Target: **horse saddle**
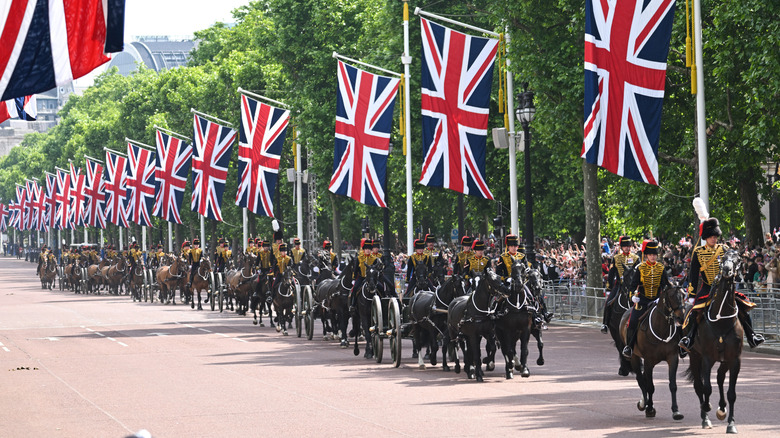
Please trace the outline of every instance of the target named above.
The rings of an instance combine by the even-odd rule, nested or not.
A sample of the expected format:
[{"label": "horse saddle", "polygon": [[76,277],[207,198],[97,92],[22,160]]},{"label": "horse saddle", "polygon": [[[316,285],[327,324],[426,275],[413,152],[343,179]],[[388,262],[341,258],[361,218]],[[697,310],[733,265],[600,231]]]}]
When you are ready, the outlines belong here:
[{"label": "horse saddle", "polygon": [[653,301],[648,305],[647,306],[644,312],[640,317],[638,322],[641,324],[647,319],[652,309],[657,306],[657,302]]},{"label": "horse saddle", "polygon": [[607,304],[609,306],[613,306],[615,302],[619,299],[622,294],[622,292],[617,292],[619,293],[614,294],[613,298],[608,301]]}]

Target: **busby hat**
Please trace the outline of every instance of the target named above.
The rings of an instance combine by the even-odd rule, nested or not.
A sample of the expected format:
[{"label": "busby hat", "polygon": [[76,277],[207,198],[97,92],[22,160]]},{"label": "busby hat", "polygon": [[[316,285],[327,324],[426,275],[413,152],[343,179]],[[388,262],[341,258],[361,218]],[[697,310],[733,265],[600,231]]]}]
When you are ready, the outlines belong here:
[{"label": "busby hat", "polygon": [[301,242],[300,238],[297,238],[297,237],[293,239],[294,246],[295,245],[300,245],[301,243]]},{"label": "busby hat", "polygon": [[323,243],[322,248],[325,249],[331,249],[332,247],[332,243],[328,240],[324,240]]},{"label": "busby hat", "polygon": [[163,247],[164,246],[160,243],[158,243],[157,247],[158,249],[162,249]]},{"label": "busby hat", "polygon": [[485,250],[485,244],[483,241],[479,240],[474,240],[473,244],[472,245],[472,249],[476,251],[483,250]]},{"label": "busby hat", "polygon": [[263,242],[262,238],[258,237],[254,239],[254,243],[259,246],[261,246]]},{"label": "busby hat", "polygon": [[414,248],[415,250],[419,249],[423,249],[425,248],[425,244],[423,240],[421,239],[416,239],[414,242]]},{"label": "busby hat", "polygon": [[630,237],[626,236],[621,236],[619,239],[619,245],[620,247],[627,246],[631,246],[633,243]]},{"label": "busby hat", "polygon": [[717,218],[711,217],[701,223],[701,238],[706,239],[712,236],[720,237],[722,234],[721,230],[719,227],[719,222]]},{"label": "busby hat", "polygon": [[182,244],[182,249],[186,247],[190,247],[190,242],[188,240],[184,240],[184,242]]},{"label": "busby hat", "polygon": [[464,246],[468,246],[470,247],[473,241],[473,240],[471,237],[467,236],[463,236],[461,239],[461,245]]},{"label": "busby hat", "polygon": [[432,234],[426,234],[424,241],[426,244],[431,243],[435,243],[436,241],[435,236]]},{"label": "busby hat", "polygon": [[505,237],[505,246],[519,246],[519,241],[518,236],[517,236],[513,234],[510,234]]},{"label": "busby hat", "polygon": [[221,237],[218,239],[218,243],[221,244],[225,243],[225,239],[224,237]]},{"label": "busby hat", "polygon": [[644,244],[643,255],[649,255],[653,254],[658,255],[659,248],[659,244],[656,240],[653,240],[649,241],[645,241]]},{"label": "busby hat", "polygon": [[282,230],[278,230],[274,232],[273,237],[274,240],[283,240],[283,234]]},{"label": "busby hat", "polygon": [[524,253],[526,248],[525,244],[521,242],[519,242],[518,245],[518,251]]},{"label": "busby hat", "polygon": [[363,238],[360,242],[360,248],[363,249],[370,249],[371,247],[371,243],[370,239]]},{"label": "busby hat", "polygon": [[255,243],[255,239],[254,239],[250,237],[250,238],[247,239],[247,244],[251,245]]},{"label": "busby hat", "polygon": [[196,237],[196,238],[193,239],[192,244],[195,245],[200,245],[200,239]]},{"label": "busby hat", "polygon": [[283,243],[281,243],[278,248],[279,253],[280,252],[289,250],[288,249],[287,244]]},{"label": "busby hat", "polygon": [[381,248],[381,244],[380,240],[377,239],[372,241],[372,247],[373,249],[377,249]]},{"label": "busby hat", "polygon": [[266,240],[263,240],[262,242],[262,246],[266,247],[270,247],[271,245],[270,241]]}]

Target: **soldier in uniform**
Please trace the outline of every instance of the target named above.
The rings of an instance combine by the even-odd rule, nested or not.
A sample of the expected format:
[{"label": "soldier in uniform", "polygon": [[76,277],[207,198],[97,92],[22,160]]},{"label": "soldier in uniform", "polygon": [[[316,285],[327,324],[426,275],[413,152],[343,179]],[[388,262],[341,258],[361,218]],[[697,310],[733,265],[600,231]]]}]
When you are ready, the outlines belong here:
[{"label": "soldier in uniform", "polygon": [[[623,280],[623,274],[626,268],[634,266],[638,262],[639,258],[636,254],[631,253],[631,248],[633,243],[630,237],[626,236],[620,236],[619,241],[621,252],[614,256],[608,274],[607,287],[610,291],[605,301],[605,305],[601,329],[601,333],[606,334],[608,331],[608,323],[611,317],[612,307],[610,303],[618,292]],[[630,282],[631,278],[626,280]]]},{"label": "soldier in uniform", "polygon": [[291,252],[292,254],[292,259],[294,264],[297,264],[301,262],[305,255],[305,249],[301,248],[301,242],[300,238],[293,238],[293,244],[294,246]]},{"label": "soldier in uniform", "polygon": [[482,240],[474,240],[472,247],[474,254],[469,259],[467,268],[465,278],[471,280],[472,273],[484,273],[490,262],[490,259],[484,256],[485,244]]},{"label": "soldier in uniform", "polygon": [[248,255],[256,256],[257,254],[256,252],[255,241],[253,238],[249,237],[247,241],[247,246],[244,252]]},{"label": "soldier in uniform", "polygon": [[468,236],[462,236],[461,241],[462,250],[457,254],[454,263],[453,270],[453,274],[462,276],[465,275],[468,263],[468,259],[474,254],[471,250],[472,238]]},{"label": "soldier in uniform", "polygon": [[374,260],[375,260],[371,253],[372,247],[371,239],[361,239],[360,248],[361,246],[362,253],[358,255],[353,268],[353,286],[349,297],[350,306],[349,310],[352,314],[355,310],[358,291],[361,289],[365,281],[367,266],[373,264]]},{"label": "soldier in uniform", "polygon": [[320,259],[324,266],[330,266],[332,272],[335,274],[339,265],[338,257],[332,250],[332,243],[328,239],[323,242],[323,249],[320,254]]},{"label": "soldier in uniform", "polygon": [[406,281],[408,285],[404,296],[409,297],[418,289],[423,290],[428,289],[433,290],[433,286],[428,280],[428,284],[424,285],[417,285],[416,280],[415,271],[418,266],[426,266],[429,274],[432,270],[433,264],[432,258],[428,255],[424,253],[425,249],[425,244],[423,240],[419,239],[414,241],[414,248],[415,252],[410,256],[407,262],[407,270]]},{"label": "soldier in uniform", "polygon": [[130,253],[130,258],[131,266],[134,272],[139,263],[143,266],[142,253],[138,248],[137,242],[133,242],[131,245]]},{"label": "soldier in uniform", "polygon": [[[719,222],[716,218],[712,217],[702,221],[700,234],[701,238],[705,243],[694,250],[691,256],[691,261],[689,277],[690,283],[688,289],[688,294],[695,293],[695,299],[692,308],[686,316],[686,320],[683,327],[684,335],[679,344],[681,357],[685,357],[693,344],[697,330],[699,313],[704,309],[710,297],[710,291],[714,280],[720,273],[720,256],[724,254],[726,248],[717,242],[722,233],[719,227]],[[752,326],[752,320],[747,312],[748,308],[754,306],[745,295],[737,293],[738,318],[742,326],[749,345],[752,349],[765,341],[763,335],[756,333]]]},{"label": "soldier in uniform", "polygon": [[225,268],[229,257],[229,251],[224,237],[220,237],[218,240],[218,245],[216,249],[214,254],[215,258],[215,266],[216,272],[220,272],[224,273]]},{"label": "soldier in uniform", "polygon": [[188,261],[189,259],[189,252],[191,251],[190,246],[190,242],[186,239],[182,244],[181,250],[180,257]]},{"label": "soldier in uniform", "polygon": [[273,236],[274,242],[271,246],[271,252],[274,257],[278,257],[279,256],[279,252],[278,248],[281,243],[282,245],[283,239],[284,239],[282,230],[279,230],[275,231]]},{"label": "soldier in uniform", "polygon": [[647,311],[650,304],[658,298],[661,289],[670,285],[664,265],[657,261],[659,246],[658,241],[649,241],[643,250],[643,256],[647,259],[637,266],[637,271],[630,284],[629,290],[634,292],[632,299],[634,304],[629,317],[626,335],[626,345],[621,353],[625,358],[630,359],[636,340],[636,334],[639,321],[643,314]]},{"label": "soldier in uniform", "polygon": [[188,260],[191,266],[188,287],[191,287],[192,282],[195,274],[199,268],[202,257],[203,252],[200,246],[200,238],[195,237],[192,242],[192,248],[188,252]]},{"label": "soldier in uniform", "polygon": [[270,294],[268,295],[266,299],[268,303],[272,303],[276,291],[280,282],[283,280],[284,274],[292,266],[292,258],[287,255],[288,246],[284,243],[280,243],[277,247],[278,256],[273,256],[273,269],[274,279]]},{"label": "soldier in uniform", "polygon": [[510,234],[505,237],[504,245],[506,249],[499,257],[498,263],[496,267],[496,274],[500,276],[502,282],[506,283],[508,285],[511,281],[512,267],[515,261],[521,261],[525,258],[525,254],[518,252],[519,242],[518,235]]}]

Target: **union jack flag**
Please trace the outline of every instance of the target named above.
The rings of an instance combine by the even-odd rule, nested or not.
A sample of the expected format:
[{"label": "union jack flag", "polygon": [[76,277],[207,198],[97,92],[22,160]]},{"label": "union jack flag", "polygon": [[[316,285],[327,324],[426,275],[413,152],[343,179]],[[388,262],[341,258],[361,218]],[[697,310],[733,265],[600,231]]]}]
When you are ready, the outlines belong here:
[{"label": "union jack flag", "polygon": [[55,213],[57,226],[55,227],[59,230],[70,229],[72,228],[69,218],[70,214],[70,202],[69,202],[71,182],[70,183],[71,175],[67,171],[57,168],[56,179],[56,188],[55,197],[56,209]]},{"label": "union jack flag", "polygon": [[349,197],[364,204],[386,207],[385,191],[387,162],[395,99],[400,81],[399,79],[372,74],[338,60],[338,85],[333,174],[329,187],[331,192]]},{"label": "union jack flag", "polygon": [[105,187],[105,191],[107,196],[105,214],[106,221],[122,227],[128,227],[128,222],[126,208],[127,190],[126,175],[125,171],[126,167],[127,158],[115,152],[106,150]]},{"label": "union jack flag", "polygon": [[84,225],[84,206],[85,198],[84,193],[85,179],[85,175],[81,173],[81,168],[77,169],[71,161],[70,166],[71,182],[69,197],[71,205],[69,215],[70,221],[73,227],[82,226]]},{"label": "union jack flag", "polygon": [[38,230],[38,203],[37,184],[31,180],[25,180],[25,186],[27,199],[27,203],[25,211],[27,226],[29,230]]},{"label": "union jack flag", "polygon": [[232,145],[236,136],[236,131],[194,114],[194,145],[192,161],[193,184],[192,195],[192,211],[196,211],[201,215],[215,220],[222,221],[221,210],[221,203],[228,172],[228,166],[232,150]]},{"label": "union jack flag", "polygon": [[88,226],[99,228],[105,228],[105,218],[104,213],[106,197],[105,190],[105,183],[103,177],[103,166],[99,163],[89,159],[86,160],[85,199],[84,221]]},{"label": "union jack flag", "polygon": [[17,184],[16,188],[17,204],[19,207],[19,214],[16,228],[21,231],[29,230],[29,222],[31,215],[31,203],[28,196],[28,192],[25,186]]},{"label": "union jack flag", "polygon": [[257,215],[273,217],[273,197],[278,178],[278,171],[280,163],[280,157],[284,143],[290,112],[257,101],[242,94],[241,99],[241,126],[239,144],[239,150],[238,189],[236,197],[236,205],[247,208]]},{"label": "union jack flag", "polygon": [[9,119],[19,119],[27,121],[35,121],[37,117],[37,101],[35,95],[30,96],[20,97],[1,102],[0,103],[0,123]]},{"label": "union jack flag", "polygon": [[13,227],[18,229],[19,227],[18,223],[20,215],[20,211],[21,207],[17,202],[11,202],[8,206],[8,212],[9,210],[7,222],[8,226]]},{"label": "union jack flag", "polygon": [[448,188],[456,192],[494,199],[485,179],[485,164],[487,129],[494,62],[497,54],[498,40],[467,35],[421,18],[422,32],[422,103],[423,149],[424,160],[420,183],[427,186]]},{"label": "union jack flag", "polygon": [[56,175],[47,172],[45,173],[46,181],[46,193],[45,197],[46,207],[46,229],[57,229],[56,216],[56,183],[57,185]]},{"label": "union jack flag", "polygon": [[6,205],[2,203],[0,203],[0,232],[5,232],[7,228],[7,220],[9,215],[9,211]]},{"label": "union jack flag", "polygon": [[127,189],[128,205],[127,210],[129,219],[142,226],[152,226],[150,212],[152,211],[155,197],[155,156],[154,152],[130,143],[128,144],[127,179]]},{"label": "union jack flag", "polygon": [[590,163],[598,165],[615,174],[654,185],[658,185],[658,168],[657,155],[667,59],[675,6],[675,0],[628,1],[598,1],[586,0],[584,132],[584,140],[581,155]]},{"label": "union jack flag", "polygon": [[155,175],[157,189],[156,194],[153,214],[170,222],[181,224],[182,220],[180,215],[184,192],[191,165],[192,151],[192,146],[182,140],[158,130],[156,138]]}]

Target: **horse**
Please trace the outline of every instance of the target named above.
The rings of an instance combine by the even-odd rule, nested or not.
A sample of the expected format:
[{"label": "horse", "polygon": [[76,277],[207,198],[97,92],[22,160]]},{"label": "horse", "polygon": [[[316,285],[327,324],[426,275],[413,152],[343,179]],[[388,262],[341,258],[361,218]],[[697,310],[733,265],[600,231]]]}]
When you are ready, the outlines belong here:
[{"label": "horse", "polygon": [[[653,378],[653,369],[659,363],[664,361],[668,364],[669,387],[672,399],[672,411],[674,420],[681,420],[685,417],[678,411],[676,377],[679,358],[678,343],[681,337],[681,327],[684,314],[684,292],[680,287],[668,286],[659,295],[658,299],[640,320],[637,329],[637,336],[631,359],[631,370],[636,376],[637,382],[642,392],[642,399],[637,404],[638,409],[645,412],[647,418],[655,417],[656,413],[653,400],[654,387]],[[621,319],[621,337],[624,343],[627,329],[627,324],[631,311],[627,309]]]},{"label": "horse", "polygon": [[[412,298],[409,305],[409,315],[412,326],[411,332],[414,344],[419,347],[425,344],[430,350],[430,362],[434,367],[437,363],[436,355],[438,351],[438,337],[442,336],[442,345],[448,345],[447,315],[450,304],[454,298],[465,295],[465,287],[461,277],[456,275],[446,281],[434,291],[419,291]],[[450,371],[447,362],[447,348],[442,348],[442,355],[443,370]],[[424,358],[418,355],[418,367],[425,369]]]},{"label": "horse", "polygon": [[[371,310],[374,296],[381,295],[379,290],[380,278],[385,265],[378,259],[372,264],[366,266],[366,276],[360,291],[354,291],[357,295],[357,302],[358,316],[365,340],[366,344],[364,358],[369,359],[374,357],[373,347],[371,341],[371,334],[370,330],[371,324]],[[355,342],[354,351],[355,355],[359,354],[358,338],[360,334],[360,330],[355,330]]]},{"label": "horse", "polygon": [[461,368],[455,352],[459,340],[466,339],[464,354],[464,364],[468,378],[483,382],[483,376],[480,357],[480,345],[482,337],[489,338],[494,334],[494,321],[497,304],[496,298],[503,296],[497,287],[492,284],[500,281],[492,270],[488,269],[484,275],[472,271],[475,285],[472,292],[465,296],[456,298],[451,302],[447,319],[450,343],[450,353],[455,361],[455,368],[456,374]]},{"label": "horse", "polygon": [[73,288],[75,293],[81,293],[80,283],[81,277],[81,265],[78,263],[73,263],[66,268],[66,273],[68,277],[68,282]]},{"label": "horse", "polygon": [[338,277],[330,279],[325,279],[317,283],[316,292],[316,298],[321,304],[324,318],[326,313],[331,322],[331,326],[336,333],[340,336],[340,348],[347,348],[349,344],[347,333],[347,329],[350,317],[349,308],[349,295],[352,288],[353,264],[351,260],[346,265],[345,269]]},{"label": "horse", "polygon": [[[688,379],[692,382],[700,403],[700,412],[703,428],[710,429],[712,425],[707,415],[711,408],[710,397],[712,392],[711,379],[711,372],[715,362],[721,362],[716,373],[720,399],[716,416],[721,422],[728,415],[727,433],[737,433],[734,417],[734,404],[736,400],[736,384],[741,365],[741,358],[744,330],[739,321],[734,278],[739,266],[739,257],[736,251],[730,250],[725,253],[721,262],[721,272],[716,278],[711,290],[711,298],[702,315],[698,327],[698,333],[690,351],[690,363],[686,373]],[[724,397],[724,384],[726,372],[729,372],[728,409]]]},{"label": "horse", "polygon": [[95,287],[99,287],[104,281],[103,273],[102,268],[109,266],[109,261],[105,259],[96,264],[90,265],[87,269],[87,292],[91,293]]},{"label": "horse", "polygon": [[40,269],[40,278],[43,289],[52,289],[56,277],[57,269],[56,259],[52,256],[48,256],[42,260],[42,263]]},{"label": "horse", "polygon": [[292,269],[288,269],[282,275],[282,279],[277,284],[273,300],[273,305],[277,320],[276,331],[281,332],[286,336],[288,335],[287,329],[288,323],[292,322],[293,316],[292,312],[295,301],[295,283]]},{"label": "horse", "polygon": [[258,274],[254,271],[254,260],[240,256],[238,263],[242,268],[229,270],[225,275],[225,280],[228,292],[232,293],[235,297],[236,303],[238,306],[237,314],[241,315],[246,315],[249,303],[249,295],[253,290],[257,281]]},{"label": "horse", "polygon": [[[506,290],[507,296],[499,305],[495,324],[496,336],[505,360],[505,379],[513,379],[513,367],[520,371],[521,377],[526,378],[530,376],[530,372],[527,366],[528,345],[533,325],[533,315],[537,309],[533,306],[534,299],[530,290],[525,284],[524,277],[531,275],[527,266],[522,260],[515,260],[512,265],[510,275],[511,281],[509,286]],[[516,350],[517,341],[521,343],[519,359]]]},{"label": "horse", "polygon": [[[262,320],[264,310],[264,306],[266,306],[266,296],[270,293],[272,285],[272,278],[262,272],[259,272],[257,281],[254,285],[254,292],[250,300],[250,306],[253,312],[253,324],[263,327],[265,326]],[[273,320],[269,308],[268,317],[272,324]]]},{"label": "horse", "polygon": [[612,308],[607,326],[616,347],[620,364],[618,372],[619,376],[628,376],[631,369],[632,369],[631,362],[622,355],[622,351],[625,346],[625,342],[621,334],[621,320],[625,311],[629,311],[631,307],[629,296],[628,286],[633,278],[636,267],[632,266],[626,266],[623,272],[622,279],[619,279],[618,292],[613,299],[611,303]]},{"label": "horse", "polygon": [[116,263],[108,268],[105,274],[109,287],[109,292],[118,295],[119,293],[119,286],[130,268],[130,265],[123,255],[119,254],[116,259]]},{"label": "horse", "polygon": [[156,273],[156,278],[160,288],[160,301],[166,304],[172,300],[175,305],[175,291],[177,287],[182,288],[188,280],[186,276],[186,270],[187,262],[181,257],[175,257],[171,265],[167,266],[162,266]]},{"label": "horse", "polygon": [[137,300],[139,303],[142,299],[142,294],[144,286],[145,271],[141,263],[137,263],[135,267],[130,269],[129,280],[129,288],[134,302]]},{"label": "horse", "polygon": [[430,275],[430,280],[433,285],[434,289],[440,288],[444,284],[447,267],[447,262],[442,256],[436,258],[433,264]]},{"label": "horse", "polygon": [[[537,315],[541,309],[542,283],[543,279],[541,273],[538,269],[532,268],[526,271],[526,285],[531,293]],[[537,347],[539,354],[536,364],[542,367],[545,363],[543,353],[544,343],[542,337],[542,324],[535,321],[532,325],[531,334],[537,341]],[[515,356],[515,364],[517,364],[517,358]],[[516,366],[515,370],[520,371]]]},{"label": "horse", "polygon": [[[192,284],[189,292],[194,295],[197,290],[197,310],[203,310],[201,302],[201,291],[206,290],[208,294],[210,284],[209,275],[212,269],[208,258],[204,258],[201,262],[193,278]],[[195,309],[195,300],[193,296],[190,300],[191,309]]]}]

